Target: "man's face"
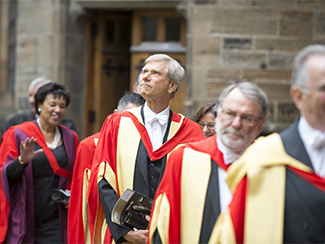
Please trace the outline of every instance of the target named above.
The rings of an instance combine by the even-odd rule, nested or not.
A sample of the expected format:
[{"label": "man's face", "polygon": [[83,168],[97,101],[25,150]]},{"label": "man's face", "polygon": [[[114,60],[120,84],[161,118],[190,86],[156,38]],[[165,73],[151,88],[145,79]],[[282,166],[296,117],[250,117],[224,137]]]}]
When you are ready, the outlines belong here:
[{"label": "man's face", "polygon": [[167,75],[167,71],[168,61],[150,61],[143,67],[142,72],[139,88],[140,93],[147,101],[152,102],[152,101],[157,102],[168,100],[169,102],[172,92],[177,88],[177,84],[175,87],[175,82],[169,82]]},{"label": "man's face", "polygon": [[318,130],[325,131],[325,55],[312,55],[307,59],[306,64],[307,71],[309,75],[309,81],[305,87],[301,89],[303,91],[301,97],[301,101],[299,105],[297,105],[302,114],[306,119],[311,126]]},{"label": "man's face", "polygon": [[[259,134],[263,125],[264,119],[260,119],[260,113],[259,115],[260,106],[257,100],[249,98],[242,93],[239,88],[234,88],[227,96],[223,104],[218,111],[218,115],[216,119],[216,126],[217,134],[220,139],[224,145],[234,152],[241,154],[254,140]],[[244,123],[251,117],[252,123],[248,125]],[[231,120],[229,114],[236,114],[234,118]]]},{"label": "man's face", "polygon": [[28,89],[29,97],[28,101],[30,105],[31,109],[31,111],[34,113],[32,114],[36,114],[35,107],[35,94],[36,94],[38,90],[43,84],[39,84],[39,85],[33,88],[30,88]]}]

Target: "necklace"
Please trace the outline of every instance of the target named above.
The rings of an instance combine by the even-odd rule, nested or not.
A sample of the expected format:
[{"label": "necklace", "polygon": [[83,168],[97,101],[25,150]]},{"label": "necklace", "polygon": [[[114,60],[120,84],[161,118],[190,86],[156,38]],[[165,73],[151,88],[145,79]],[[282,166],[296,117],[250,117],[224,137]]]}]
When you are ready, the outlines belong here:
[{"label": "necklace", "polygon": [[[47,146],[51,149],[55,149],[60,141],[61,139],[61,134],[59,130],[58,126],[56,126],[56,130],[54,139],[52,143],[50,143],[46,141]],[[43,130],[40,124],[40,118],[38,118],[37,121],[38,124],[42,132],[43,132]]]}]

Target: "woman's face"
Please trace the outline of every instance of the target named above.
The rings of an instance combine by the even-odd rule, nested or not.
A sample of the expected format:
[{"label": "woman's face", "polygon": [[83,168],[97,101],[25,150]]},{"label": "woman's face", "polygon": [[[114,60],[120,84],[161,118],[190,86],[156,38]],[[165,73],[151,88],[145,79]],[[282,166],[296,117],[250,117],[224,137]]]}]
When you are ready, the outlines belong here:
[{"label": "woman's face", "polygon": [[40,108],[41,109],[40,114],[40,120],[50,126],[55,126],[59,124],[62,120],[64,116],[66,108],[66,101],[63,95],[57,95],[55,99],[54,95],[51,93],[46,96],[46,97],[43,103],[44,104],[39,104],[38,108]]},{"label": "woman's face", "polygon": [[212,136],[216,134],[215,129],[215,117],[213,113],[208,112],[209,113],[204,114],[200,119],[199,122],[198,122],[201,127],[202,131],[203,131],[204,135],[206,138]]}]

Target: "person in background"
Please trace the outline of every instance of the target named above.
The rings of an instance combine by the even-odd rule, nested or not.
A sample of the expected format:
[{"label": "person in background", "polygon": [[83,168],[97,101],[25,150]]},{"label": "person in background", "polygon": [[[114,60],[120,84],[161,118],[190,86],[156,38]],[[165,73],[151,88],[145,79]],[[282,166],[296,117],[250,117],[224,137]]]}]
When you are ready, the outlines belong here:
[{"label": "person in background", "polygon": [[135,93],[139,93],[139,81],[141,80],[141,76],[142,72],[139,72],[139,73],[136,78],[135,83],[133,87],[133,92]]},{"label": "person in background", "polygon": [[[5,126],[4,131],[5,131],[11,126],[20,124],[26,121],[30,121],[34,120],[38,118],[38,115],[35,110],[35,95],[40,87],[45,84],[52,82],[52,81],[43,77],[41,77],[34,79],[30,84],[28,91],[29,97],[28,101],[30,105],[30,109],[27,109],[19,113],[18,113],[8,120]],[[61,124],[75,131],[76,131],[76,129],[74,123],[70,118],[64,117],[61,122],[60,124]]]},{"label": "person in background", "polygon": [[[88,193],[88,200],[89,208],[98,225],[94,227],[94,231],[102,230],[111,233],[101,240],[93,240],[108,243],[113,240],[108,238],[111,234],[117,244],[126,241],[133,243],[146,243],[148,230],[140,230],[136,231],[117,225],[111,221],[111,212],[117,200],[127,188],[138,192],[153,199],[165,168],[167,156],[172,150],[182,144],[203,139],[204,137],[199,125],[180,114],[175,113],[169,109],[170,100],[174,97],[180,88],[184,78],[185,72],[182,66],[175,60],[164,54],[155,54],[146,59],[142,72],[139,88],[140,94],[146,99],[146,103],[141,107],[108,116],[102,128],[101,133],[95,153]],[[100,203],[98,197],[96,187],[100,196]],[[93,237],[100,236],[94,232]],[[104,221],[105,228],[101,228]]]},{"label": "person in background", "polygon": [[[99,132],[86,138],[81,141],[78,147],[76,155],[72,181],[71,192],[68,215],[68,243],[91,243],[91,237],[90,233],[93,233],[93,230],[90,230],[88,221],[92,227],[95,220],[88,218],[88,203],[87,199],[88,181],[90,177],[92,161],[100,134]],[[134,93],[126,92],[119,101],[117,107],[114,111],[114,113],[120,112],[143,105],[145,103],[145,99],[140,94]]]},{"label": "person in background", "polygon": [[78,143],[78,136],[74,131],[60,125],[70,101],[70,94],[61,83],[50,82],[39,88],[35,96],[35,111],[39,116],[37,120],[23,123],[9,128],[3,135],[0,150],[0,169],[1,173],[0,196],[0,230],[0,243],[67,243],[67,206],[52,199],[51,194],[54,189],[70,190],[74,158]]},{"label": "person in background", "polygon": [[311,45],[299,52],[295,58],[290,93],[293,101],[300,112],[300,115],[289,128],[279,133],[274,133],[254,143],[244,154],[231,170],[227,181],[234,195],[233,200],[225,214],[220,217],[220,221],[215,230],[212,242],[235,243],[324,243],[325,239],[325,181],[325,70],[325,45]]},{"label": "person in background", "polygon": [[246,149],[260,133],[263,124],[266,118],[268,109],[266,94],[254,84],[247,82],[230,85],[223,90],[219,98],[218,115],[216,121],[216,128],[217,134],[201,141],[190,143],[172,152],[169,157],[165,172],[157,191],[151,215],[149,230],[149,243],[208,243],[211,234],[215,223],[220,213],[226,209],[232,197],[231,193],[225,181],[229,167],[235,160],[239,158]]},{"label": "person in background", "polygon": [[199,109],[199,110],[196,115],[195,120],[201,127],[202,130],[206,138],[212,136],[216,134],[215,129],[215,120],[217,116],[217,112],[218,102],[210,102],[205,104]]}]

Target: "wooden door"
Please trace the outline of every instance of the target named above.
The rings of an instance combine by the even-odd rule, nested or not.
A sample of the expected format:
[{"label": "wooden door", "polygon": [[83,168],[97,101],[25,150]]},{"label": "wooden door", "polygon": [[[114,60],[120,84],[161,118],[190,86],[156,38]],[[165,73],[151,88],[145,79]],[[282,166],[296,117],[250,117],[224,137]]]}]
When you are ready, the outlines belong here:
[{"label": "wooden door", "polygon": [[[126,90],[133,91],[133,86],[136,78],[146,58],[155,53],[164,53],[179,61],[184,68],[185,66],[186,57],[185,48],[185,20],[173,10],[156,10],[137,10],[130,12],[95,12],[93,19],[88,25],[87,34],[88,51],[86,69],[86,84],[85,95],[86,101],[84,123],[84,136],[90,135],[99,131],[106,117],[116,108],[118,101],[123,95]],[[185,79],[181,88],[172,101],[170,107],[174,112],[183,113],[185,91]],[[158,49],[152,50],[141,50],[142,45],[148,43],[154,44]],[[161,50],[160,46],[167,46],[165,50]],[[167,48],[175,45],[180,48]],[[155,22],[155,26],[151,25]]]},{"label": "wooden door", "polygon": [[126,90],[129,90],[130,82],[130,55],[129,50],[131,42],[131,14],[123,12],[104,12],[97,13],[88,30],[88,53],[86,97],[85,129],[84,132],[85,136],[95,133],[99,131],[107,115],[111,114],[116,107],[119,100],[123,95]]},{"label": "wooden door", "polygon": [[[154,53],[162,53],[166,54],[180,62],[180,63],[185,69],[186,63],[186,40],[185,36],[186,30],[185,21],[174,9],[167,10],[141,10],[133,12],[132,19],[132,36],[131,59],[131,74],[130,89],[132,89],[137,76],[143,65],[144,60]],[[175,112],[183,114],[185,93],[186,81],[185,79],[180,89],[170,104],[170,108]],[[146,50],[151,49],[150,52]]]}]

